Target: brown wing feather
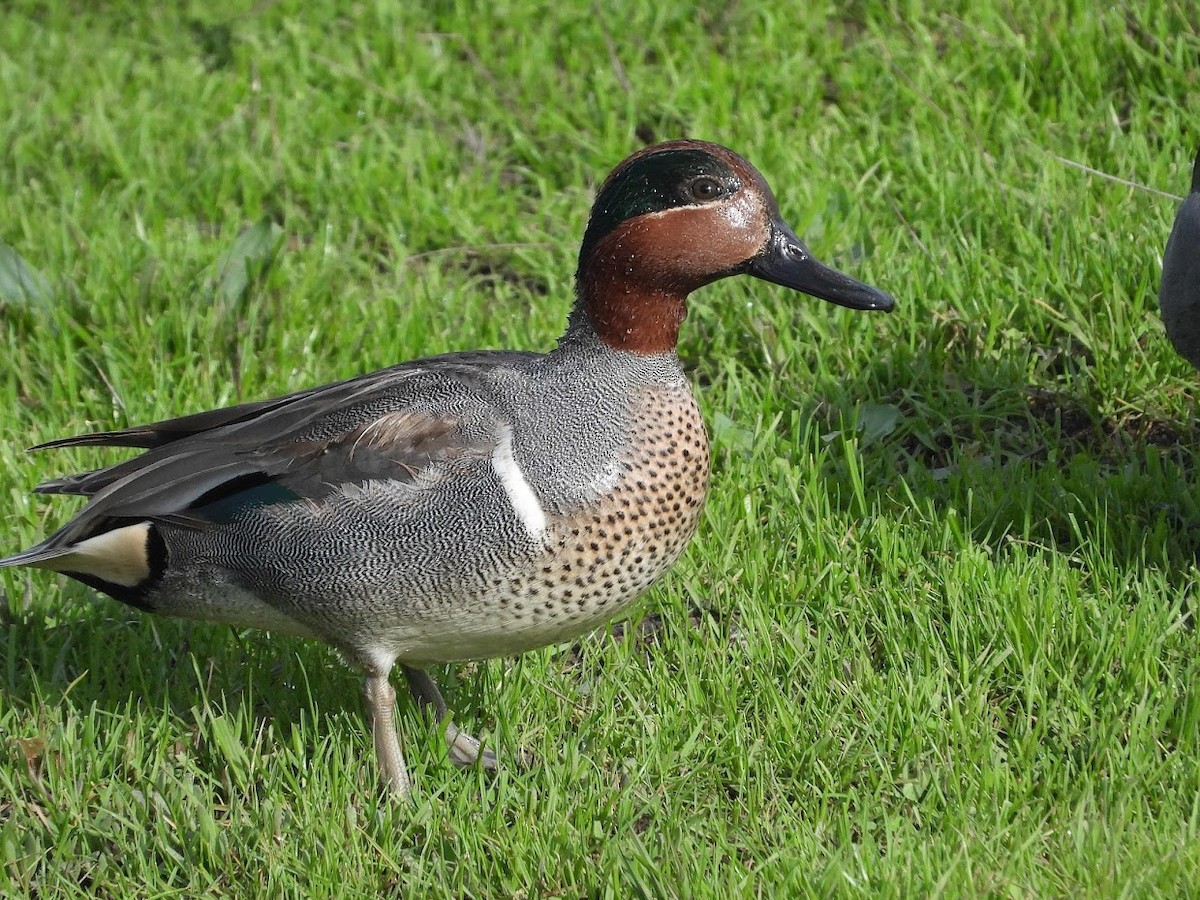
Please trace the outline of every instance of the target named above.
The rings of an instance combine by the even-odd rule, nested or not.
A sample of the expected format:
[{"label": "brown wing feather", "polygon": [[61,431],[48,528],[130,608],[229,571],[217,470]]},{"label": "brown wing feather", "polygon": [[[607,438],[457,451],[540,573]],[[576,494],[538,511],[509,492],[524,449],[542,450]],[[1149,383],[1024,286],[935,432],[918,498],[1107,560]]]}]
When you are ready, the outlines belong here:
[{"label": "brown wing feather", "polygon": [[[306,499],[318,501],[337,485],[385,477],[405,481],[433,462],[464,455],[481,456],[491,452],[489,421],[498,423],[507,417],[491,407],[490,393],[477,365],[446,362],[430,367],[410,365],[275,400],[217,411],[206,421],[214,427],[182,435],[210,414],[183,418],[176,437],[112,467],[50,483],[51,489],[71,489],[92,499],[78,516],[40,545],[40,549],[60,547],[89,537],[132,519],[187,520],[199,515],[194,508],[222,496],[230,497],[248,485],[261,486],[271,481]],[[472,428],[466,429],[458,416],[437,409],[471,409]],[[163,435],[172,433],[168,423],[154,427]]]},{"label": "brown wing feather", "polygon": [[292,400],[298,395],[294,394],[272,400],[251,402],[221,409],[203,412],[119,430],[90,433],[52,440],[27,448],[32,451],[84,446],[126,447],[152,449],[195,434],[211,430],[255,416]]},{"label": "brown wing feather", "polygon": [[[341,381],[303,390],[272,399],[245,403],[117,430],[84,434],[52,440],[28,448],[32,451],[84,446],[130,447],[154,450],[176,442],[229,427],[257,423],[270,419],[273,426],[286,426],[288,418],[302,418],[314,409],[329,409],[363,391],[375,391],[411,374],[434,371],[459,374],[502,363],[530,360],[539,354],[521,351],[473,351],[443,355],[401,364]],[[120,475],[116,466],[45,481],[35,488],[38,493],[92,495]]]},{"label": "brown wing feather", "polygon": [[30,449],[38,450],[80,446],[143,447],[149,452],[112,466],[48,480],[35,488],[36,493],[93,496],[163,457],[172,454],[181,441],[210,440],[252,449],[292,436],[328,414],[402,388],[405,381],[415,376],[431,373],[476,384],[480,370],[500,363],[525,361],[538,354],[514,351],[478,351],[433,357],[399,365],[350,379],[289,394],[278,398],[247,403],[115,431],[86,434],[47,442]]}]

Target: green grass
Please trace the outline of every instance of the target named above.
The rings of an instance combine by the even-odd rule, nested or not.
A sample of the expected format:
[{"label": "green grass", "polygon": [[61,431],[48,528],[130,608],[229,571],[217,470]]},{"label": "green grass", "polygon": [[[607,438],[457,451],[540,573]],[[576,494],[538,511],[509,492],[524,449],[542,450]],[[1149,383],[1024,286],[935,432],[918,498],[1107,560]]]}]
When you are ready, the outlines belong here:
[{"label": "green grass", "polygon": [[[622,628],[520,658],[461,667],[442,674],[457,719],[509,755],[525,747],[541,760],[534,770],[457,771],[405,700],[401,725],[418,792],[409,806],[379,799],[356,675],[316,644],[140,615],[72,583],[21,570],[0,576],[0,895],[11,896],[413,896],[1180,895],[1200,881],[1200,639],[1190,625],[1200,524],[1194,372],[1168,348],[1155,307],[1160,258],[1175,202],[1080,170],[1064,159],[1171,194],[1184,192],[1200,132],[1199,19],[1192,3],[962,3],[740,4],[351,3],[89,3],[21,0],[5,4],[0,42],[0,238],[46,278],[46,288],[0,308],[0,504],[6,553],[35,542],[67,518],[71,503],[29,495],[38,480],[114,458],[97,452],[22,453],[35,442],[292,390],[425,354],[484,346],[549,348],[565,320],[576,248],[595,186],[613,164],[646,141],[686,135],[720,141],[749,156],[772,182],[784,214],[821,257],[894,293],[894,316],[857,315],[740,278],[697,294],[681,345],[714,435],[715,477],[706,517],[686,557]],[[266,220],[281,226],[278,252],[243,291],[220,280],[220,261],[243,229]]]}]

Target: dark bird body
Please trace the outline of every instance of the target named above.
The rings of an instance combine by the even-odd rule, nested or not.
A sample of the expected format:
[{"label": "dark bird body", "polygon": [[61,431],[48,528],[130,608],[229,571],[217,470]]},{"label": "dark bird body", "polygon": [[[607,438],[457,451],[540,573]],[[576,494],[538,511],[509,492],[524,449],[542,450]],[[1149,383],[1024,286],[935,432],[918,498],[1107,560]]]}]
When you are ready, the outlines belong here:
[{"label": "dark bird body", "polygon": [[1159,295],[1160,309],[1168,337],[1177,352],[1195,366],[1200,369],[1200,153],[1197,154],[1193,169],[1190,193],[1181,204],[1164,252],[1162,277]]}]

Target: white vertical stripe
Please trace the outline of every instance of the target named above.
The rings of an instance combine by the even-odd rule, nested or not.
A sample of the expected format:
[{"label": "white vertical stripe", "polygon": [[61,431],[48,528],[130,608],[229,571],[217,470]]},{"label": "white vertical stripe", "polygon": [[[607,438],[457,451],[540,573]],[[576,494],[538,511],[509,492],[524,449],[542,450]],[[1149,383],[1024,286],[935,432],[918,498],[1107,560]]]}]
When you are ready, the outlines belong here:
[{"label": "white vertical stripe", "polygon": [[542,538],[546,530],[546,517],[538,499],[521,470],[513,454],[513,434],[511,426],[503,425],[500,431],[497,444],[491,458],[493,467],[505,490],[517,516],[524,526],[529,537],[536,541]]}]

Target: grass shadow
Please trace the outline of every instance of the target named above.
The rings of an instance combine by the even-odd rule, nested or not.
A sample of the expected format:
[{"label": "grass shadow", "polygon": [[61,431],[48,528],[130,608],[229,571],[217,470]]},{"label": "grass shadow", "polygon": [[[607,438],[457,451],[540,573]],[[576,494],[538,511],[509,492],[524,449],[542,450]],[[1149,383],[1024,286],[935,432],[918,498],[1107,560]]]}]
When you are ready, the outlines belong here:
[{"label": "grass shadow", "polygon": [[1200,544],[1200,487],[1194,477],[1200,425],[1148,407],[1107,409],[1082,378],[1035,382],[1021,376],[1020,365],[980,374],[977,365],[927,367],[917,360],[937,360],[939,348],[891,354],[836,385],[836,399],[811,399],[802,409],[828,439],[849,439],[852,450],[827,455],[822,476],[837,485],[830,493],[839,509],[852,512],[863,504],[856,494],[860,484],[868,507],[897,510],[915,501],[936,509],[953,509],[966,520],[972,540],[996,552],[1017,542],[1066,554],[1100,553],[1116,567],[1159,566],[1183,591],[1192,585]]}]

